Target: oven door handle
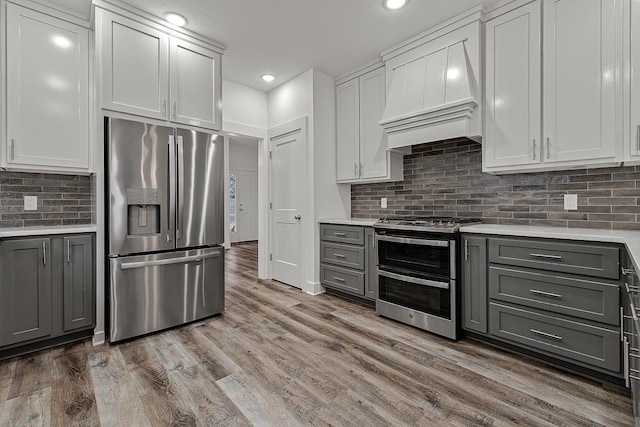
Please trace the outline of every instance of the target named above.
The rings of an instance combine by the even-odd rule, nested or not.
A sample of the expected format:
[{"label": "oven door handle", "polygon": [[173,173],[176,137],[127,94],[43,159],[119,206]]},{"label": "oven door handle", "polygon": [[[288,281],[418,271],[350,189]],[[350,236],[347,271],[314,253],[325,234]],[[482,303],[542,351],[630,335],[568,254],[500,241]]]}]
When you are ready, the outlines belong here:
[{"label": "oven door handle", "polygon": [[398,274],[378,269],[378,275],[397,280],[415,284],[425,286],[443,289],[449,289],[451,285],[447,282],[441,282],[423,279]]},{"label": "oven door handle", "polygon": [[376,235],[376,241],[383,241],[404,244],[410,244],[424,246],[449,247],[449,241],[436,240],[420,239],[400,237],[381,235]]}]

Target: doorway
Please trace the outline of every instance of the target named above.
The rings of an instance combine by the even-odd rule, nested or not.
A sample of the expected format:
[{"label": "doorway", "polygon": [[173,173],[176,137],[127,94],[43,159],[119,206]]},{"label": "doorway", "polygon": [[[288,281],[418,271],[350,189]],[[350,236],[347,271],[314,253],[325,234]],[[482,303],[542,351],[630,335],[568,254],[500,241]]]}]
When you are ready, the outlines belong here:
[{"label": "doorway", "polygon": [[234,243],[258,240],[258,140],[250,138],[232,137],[229,140],[229,230],[230,242]]}]

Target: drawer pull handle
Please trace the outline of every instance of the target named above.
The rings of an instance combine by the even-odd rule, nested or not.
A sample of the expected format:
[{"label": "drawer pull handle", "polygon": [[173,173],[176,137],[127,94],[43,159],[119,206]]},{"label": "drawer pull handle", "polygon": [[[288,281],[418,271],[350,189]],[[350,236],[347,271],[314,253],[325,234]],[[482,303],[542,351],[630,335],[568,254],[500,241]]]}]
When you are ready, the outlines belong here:
[{"label": "drawer pull handle", "polygon": [[339,282],[345,282],[345,279],[339,277],[335,277],[334,275],[334,280],[338,281]]},{"label": "drawer pull handle", "polygon": [[543,254],[535,253],[530,253],[530,255],[531,257],[547,259],[552,260],[562,260],[562,256],[554,255]]},{"label": "drawer pull handle", "polygon": [[631,314],[633,318],[634,321],[638,321],[638,317],[637,312],[635,305],[633,301],[633,296],[631,295],[632,291],[631,291],[629,286],[628,283],[625,283],[626,290],[630,297],[629,300]]},{"label": "drawer pull handle", "polygon": [[336,232],[333,233],[333,234],[338,237],[345,237],[346,235],[346,233]]},{"label": "drawer pull handle", "polygon": [[562,295],[560,294],[549,292],[534,289],[530,289],[530,292],[535,294],[549,297],[558,298],[562,298]]},{"label": "drawer pull handle", "polygon": [[340,254],[334,253],[333,256],[337,258],[346,258],[346,256],[342,254]]},{"label": "drawer pull handle", "polygon": [[564,339],[560,336],[548,333],[534,329],[530,329],[531,332],[533,333],[544,337],[553,339],[557,340],[561,340]]}]

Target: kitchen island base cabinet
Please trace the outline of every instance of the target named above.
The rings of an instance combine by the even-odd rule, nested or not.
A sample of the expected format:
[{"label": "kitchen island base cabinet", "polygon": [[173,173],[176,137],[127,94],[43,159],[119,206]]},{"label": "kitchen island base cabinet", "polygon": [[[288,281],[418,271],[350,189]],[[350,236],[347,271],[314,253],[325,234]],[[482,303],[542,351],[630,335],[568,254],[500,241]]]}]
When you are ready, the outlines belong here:
[{"label": "kitchen island base cabinet", "polygon": [[95,321],[95,283],[94,238],[93,234],[24,238],[7,238],[0,241],[0,359],[23,353],[27,347],[31,351],[50,346],[57,342],[68,342],[70,338],[77,339],[91,336]]}]

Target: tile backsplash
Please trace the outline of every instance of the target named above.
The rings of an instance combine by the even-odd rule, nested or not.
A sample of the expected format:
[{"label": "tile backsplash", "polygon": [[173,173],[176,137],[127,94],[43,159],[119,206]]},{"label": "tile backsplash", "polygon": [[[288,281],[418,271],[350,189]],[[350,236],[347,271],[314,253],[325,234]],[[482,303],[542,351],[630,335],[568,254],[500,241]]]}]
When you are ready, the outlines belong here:
[{"label": "tile backsplash", "polygon": [[[91,224],[93,212],[95,208],[92,196],[92,178],[88,176],[50,174],[42,173],[29,173],[0,171],[0,227],[45,226]],[[24,196],[38,196],[38,205],[36,211],[24,211]]]},{"label": "tile backsplash", "polygon": [[[351,196],[352,217],[373,218],[397,215],[473,217],[481,218],[486,223],[640,230],[640,166],[631,166],[520,174],[494,175],[482,173],[481,156],[481,145],[466,139],[412,146],[412,153],[404,157],[404,182],[352,185]],[[565,212],[563,194],[578,194],[578,210]],[[379,202],[383,196],[388,199],[388,209],[382,209]]]}]

